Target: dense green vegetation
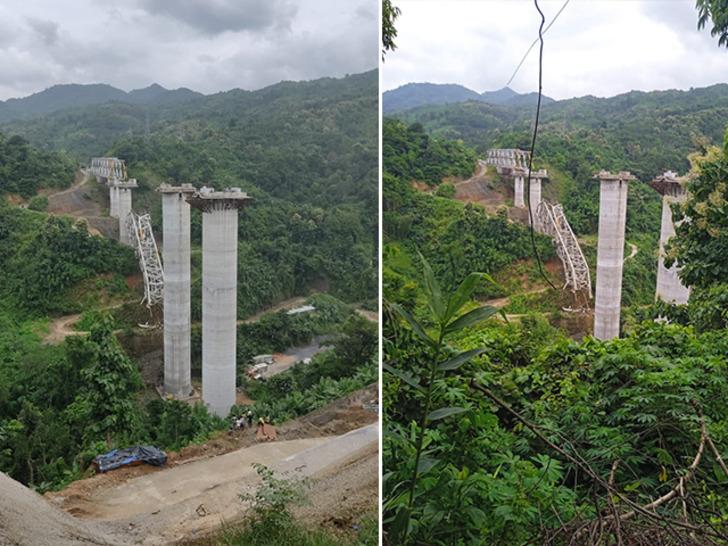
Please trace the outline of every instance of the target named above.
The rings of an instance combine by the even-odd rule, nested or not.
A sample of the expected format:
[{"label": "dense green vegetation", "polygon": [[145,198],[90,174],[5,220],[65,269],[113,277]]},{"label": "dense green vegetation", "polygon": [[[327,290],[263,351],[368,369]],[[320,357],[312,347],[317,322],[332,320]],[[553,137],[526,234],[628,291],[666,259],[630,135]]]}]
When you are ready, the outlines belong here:
[{"label": "dense green vegetation", "polygon": [[[383,144],[384,174],[383,186],[384,196],[383,228],[385,236],[384,269],[385,282],[404,293],[411,291],[408,276],[412,276],[413,258],[418,250],[428,259],[445,286],[451,288],[461,281],[463,271],[478,271],[494,273],[514,261],[531,257],[532,249],[528,229],[522,225],[509,221],[504,214],[489,215],[480,207],[461,203],[450,198],[419,192],[410,185],[412,180],[425,180],[434,185],[438,183],[438,176],[468,176],[474,169],[475,155],[473,150],[458,142],[446,142],[439,138],[426,136],[418,126],[408,128],[398,121],[386,120],[384,126]],[[547,258],[554,256],[553,246],[548,238],[536,235],[540,255]],[[499,295],[499,287],[482,287],[480,295]]]},{"label": "dense green vegetation", "polygon": [[[455,84],[409,83],[394,89],[383,92],[382,105],[384,114],[389,114],[427,105],[436,105],[462,102],[467,101],[480,101],[491,104],[504,104],[510,106],[535,106],[538,99],[537,93],[520,94],[507,87],[494,91],[487,91],[480,94],[466,87]],[[542,104],[554,102],[552,98],[542,95]]]},{"label": "dense green vegetation", "polygon": [[[189,182],[199,186],[206,184],[219,188],[239,186],[256,198],[252,205],[241,213],[239,228],[239,316],[248,316],[262,307],[316,287],[352,302],[372,299],[376,296],[377,152],[377,75],[376,71],[339,79],[326,78],[308,82],[279,84],[254,92],[235,90],[179,103],[155,104],[154,110],[143,104],[111,103],[61,111],[32,120],[12,123],[12,130],[28,137],[35,145],[64,150],[84,163],[93,155],[109,154],[125,159],[130,176],[137,178],[141,187],[134,194],[134,209],[151,211],[155,228],[161,231],[161,208],[159,195],[152,191],[160,182]],[[201,215],[193,213],[193,243],[198,246],[201,236]]]},{"label": "dense green vegetation", "polygon": [[104,274],[129,274],[137,270],[136,260],[131,250],[116,243],[102,238],[89,235],[85,223],[24,210],[8,205],[4,201],[0,203],[0,267],[4,272],[0,281],[0,309],[8,310],[13,316],[38,317],[50,314],[78,311],[80,302],[73,290],[80,282]]},{"label": "dense green vegetation", "polygon": [[[353,315],[341,326],[341,333],[329,342],[332,348],[314,356],[308,364],[298,363],[288,370],[263,381],[244,381],[245,391],[255,402],[253,410],[256,415],[269,417],[275,422],[282,422],[310,412],[349,393],[375,383],[378,378],[378,333],[376,325],[357,315]],[[233,413],[243,414],[243,408],[234,408]]]},{"label": "dense green vegetation", "polygon": [[196,439],[203,439],[212,431],[226,426],[223,421],[211,416],[201,407],[193,408],[187,404],[157,400],[145,406],[138,396],[142,386],[137,365],[126,356],[113,335],[109,324],[103,321],[95,324],[89,336],[69,338],[59,347],[41,345],[28,326],[21,327],[5,314],[0,319],[5,333],[0,340],[0,470],[18,480],[42,490],[60,486],[83,475],[93,457],[115,446],[152,442],[164,448],[174,449]]},{"label": "dense green vegetation", "polygon": [[393,176],[408,181],[423,181],[432,186],[437,186],[446,176],[467,177],[472,173],[476,160],[475,151],[459,142],[453,142],[428,136],[421,125],[415,124],[408,126],[396,120],[386,119],[383,124],[383,160],[387,166],[387,172]]},{"label": "dense green vegetation", "polygon": [[[615,493],[643,506],[673,489],[695,455],[701,440],[700,421],[695,407],[704,415],[713,441],[723,454],[728,446],[724,433],[728,419],[722,399],[727,395],[726,375],[728,340],[725,330],[697,335],[690,328],[646,323],[624,339],[608,343],[592,340],[582,343],[573,342],[537,318],[509,326],[487,323],[460,336],[454,343],[458,351],[484,351],[473,362],[428,381],[427,362],[435,354],[400,322],[388,319],[385,328],[387,362],[398,374],[385,373],[384,392],[385,414],[384,462],[388,474],[385,483],[385,517],[393,544],[398,544],[395,535],[403,532],[396,519],[406,505],[413,470],[414,448],[411,438],[422,430],[416,423],[425,402],[425,388],[432,390],[431,409],[454,406],[463,409],[459,415],[437,420],[427,428],[424,439],[426,454],[414,495],[410,536],[413,543],[442,544],[567,544],[581,526],[593,525],[599,511],[608,514],[610,498],[602,484],[611,478]],[[698,522],[701,509],[725,514],[725,477],[713,452],[705,452],[693,478],[684,483],[691,496],[691,522]],[[658,510],[661,518],[681,519],[680,503],[670,503]],[[639,524],[649,527],[657,538],[667,533],[659,522],[644,517]],[[626,538],[640,532],[626,521],[621,531]],[[495,403],[480,391],[482,386],[506,404]],[[614,500],[620,513],[630,509],[626,500]],[[518,418],[516,413],[545,437],[538,436]],[[722,515],[713,522],[725,534]]]},{"label": "dense green vegetation", "polygon": [[32,197],[40,188],[60,188],[67,187],[73,179],[74,163],[66,154],[39,150],[30,145],[25,139],[16,135],[7,137],[0,132],[0,197],[7,193],[16,193],[25,198]]},{"label": "dense green vegetation", "polygon": [[26,97],[10,99],[6,101],[0,101],[0,122],[4,123],[15,120],[32,118],[66,109],[116,102],[122,103],[158,105],[190,100],[201,95],[188,89],[167,90],[157,84],[153,84],[143,89],[137,89],[129,92],[104,84],[60,84]]},{"label": "dense green vegetation", "polygon": [[[538,544],[559,546],[570,544],[728,544],[728,469],[724,462],[728,449],[728,414],[722,401],[728,394],[728,290],[725,285],[726,149],[708,149],[705,138],[691,139],[690,129],[717,142],[725,122],[723,87],[684,93],[632,94],[607,100],[586,98],[547,106],[544,110],[564,114],[562,120],[546,113],[538,162],[553,175],[545,195],[562,202],[590,263],[594,264],[598,189],[591,177],[600,168],[635,171],[645,179],[671,167],[696,147],[708,154],[694,159],[697,175],[689,185],[692,197],[674,212],[692,219],[680,225],[670,255],[683,266],[683,278],[694,287],[688,306],[651,305],[654,294],[660,204],[656,192],[636,182],[629,189],[626,257],[636,245],[637,253],[625,261],[623,293],[624,319],[623,338],[605,343],[589,337],[577,342],[549,323],[538,299],[513,296],[505,310],[525,314],[511,323],[486,318],[495,311],[476,302],[494,289],[481,275],[467,276],[474,271],[493,273],[496,278],[519,273],[517,246],[494,245],[504,260],[448,262],[457,246],[434,246],[447,241],[442,225],[466,208],[447,199],[419,193],[385,168],[384,341],[384,518],[388,544]],[[525,122],[507,110],[471,104],[414,110],[400,117],[423,125],[433,140],[448,136],[477,147],[527,145]],[[471,227],[498,218],[477,210],[464,225]],[[489,249],[492,232],[474,238],[480,248]],[[451,211],[440,219],[421,203]],[[467,250],[470,229],[457,234]],[[433,275],[416,252],[417,248],[432,265]],[[403,212],[414,209],[425,212],[404,217]],[[469,289],[454,290],[464,278]],[[655,322],[657,316],[673,323]]]},{"label": "dense green vegetation", "polygon": [[[610,170],[629,170],[644,181],[667,170],[684,171],[688,168],[687,156],[696,148],[696,141],[720,142],[725,128],[724,121],[728,115],[728,84],[719,84],[680,92],[676,90],[647,92],[634,91],[609,98],[584,97],[560,101],[544,105],[542,109],[538,144],[540,158],[553,166],[562,168],[581,183],[602,168]],[[454,140],[461,139],[481,153],[487,148],[512,145],[528,146],[534,108],[517,108],[474,102],[423,107],[396,114],[407,123],[420,122],[428,132]]]}]

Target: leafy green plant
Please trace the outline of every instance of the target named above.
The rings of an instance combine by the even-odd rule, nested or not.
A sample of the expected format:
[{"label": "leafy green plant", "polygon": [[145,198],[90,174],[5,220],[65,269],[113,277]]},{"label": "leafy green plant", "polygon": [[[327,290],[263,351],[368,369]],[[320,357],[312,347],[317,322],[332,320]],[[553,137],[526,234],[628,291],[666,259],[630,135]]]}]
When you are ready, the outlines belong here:
[{"label": "leafy green plant", "polygon": [[406,310],[397,304],[391,305],[396,313],[403,318],[417,336],[433,353],[429,363],[427,377],[418,377],[387,364],[383,365],[385,370],[413,387],[424,391],[424,404],[421,409],[418,427],[414,442],[414,463],[406,497],[402,497],[390,527],[392,538],[404,544],[408,542],[410,523],[419,476],[434,466],[437,462],[424,451],[428,425],[433,422],[466,412],[467,407],[453,406],[431,409],[433,389],[438,376],[445,372],[456,370],[471,359],[484,352],[484,347],[456,353],[445,344],[447,338],[500,312],[496,308],[486,305],[458,314],[469,301],[479,282],[492,280],[488,275],[481,273],[470,273],[450,296],[444,296],[441,289],[427,260],[420,254],[424,276],[424,289],[431,318],[435,325],[432,334]]},{"label": "leafy green plant", "polygon": [[45,212],[48,206],[48,198],[45,196],[34,196],[28,201],[27,208],[30,210],[41,212]]},{"label": "leafy green plant", "polygon": [[276,472],[264,465],[259,463],[252,464],[263,483],[252,493],[244,493],[240,495],[242,502],[251,502],[251,509],[257,524],[266,527],[276,529],[288,526],[292,522],[293,516],[291,510],[293,506],[302,504],[307,501],[306,490],[310,485],[310,481],[299,477],[283,478],[277,477]]}]

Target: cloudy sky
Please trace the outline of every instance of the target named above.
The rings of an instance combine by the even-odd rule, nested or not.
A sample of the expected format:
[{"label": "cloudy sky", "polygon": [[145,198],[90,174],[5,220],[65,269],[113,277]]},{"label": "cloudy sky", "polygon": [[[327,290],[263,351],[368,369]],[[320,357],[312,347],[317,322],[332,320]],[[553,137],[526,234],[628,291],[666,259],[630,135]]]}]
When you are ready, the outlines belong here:
[{"label": "cloudy sky", "polygon": [[234,88],[255,89],[284,80],[300,80],[362,72],[376,67],[379,57],[378,34],[378,0],[119,0],[104,2],[92,0],[4,0],[0,5],[0,100],[27,95],[58,83],[108,83],[125,90],[143,87],[155,82],[169,88],[187,87],[206,93]]},{"label": "cloudy sky", "polygon": [[[572,0],[544,37],[544,94],[560,99],[586,95],[611,96],[634,89],[646,90],[699,87],[728,81],[728,49],[720,47],[707,28],[698,32],[695,0]],[[397,51],[388,55],[382,70],[383,88],[390,89],[409,82],[459,83],[479,92],[500,89],[505,85],[528,47],[537,36],[540,19],[532,1],[520,0],[394,0],[402,12],[398,22]],[[510,86],[518,92],[538,90],[537,45]],[[540,0],[548,24],[565,0]]]}]

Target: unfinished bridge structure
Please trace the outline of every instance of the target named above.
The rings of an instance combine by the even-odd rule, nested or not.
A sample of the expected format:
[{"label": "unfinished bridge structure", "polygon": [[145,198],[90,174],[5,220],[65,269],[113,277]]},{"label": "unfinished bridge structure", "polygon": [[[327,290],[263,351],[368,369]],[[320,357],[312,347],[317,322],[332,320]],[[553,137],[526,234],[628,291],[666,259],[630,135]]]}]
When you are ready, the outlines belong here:
[{"label": "unfinished bridge structure", "polygon": [[564,289],[570,289],[574,294],[585,296],[587,300],[592,298],[592,285],[589,267],[577,239],[566,218],[561,204],[552,204],[546,201],[541,201],[536,209],[534,221],[534,226],[537,231],[551,237],[554,243],[557,254],[563,265],[565,280]]},{"label": "unfinished bridge structure", "polygon": [[164,277],[162,266],[152,228],[149,214],[135,214],[132,205],[132,190],[138,187],[136,179],[128,178],[124,160],[113,157],[97,157],[91,159],[87,172],[96,177],[97,182],[104,183],[109,189],[109,215],[119,219],[119,242],[135,249],[144,281],[144,296],[142,301],[149,309],[161,303],[163,295]]},{"label": "unfinished bridge structure", "polygon": [[110,188],[110,214],[119,218],[120,241],[135,248],[144,281],[144,302],[150,309],[156,305],[163,309],[164,375],[163,394],[184,400],[195,397],[191,376],[191,207],[202,210],[202,402],[217,415],[225,418],[236,401],[236,379],[238,210],[253,200],[238,188],[227,188],[220,191],[207,187],[197,190],[190,184],[173,185],[161,184],[157,190],[162,196],[163,262],[160,257],[149,214],[136,214],[132,208],[131,190],[137,187],[136,180],[127,178],[124,162],[117,158],[92,158],[88,172]]},{"label": "unfinished bridge structure", "polygon": [[[577,301],[581,307],[586,307],[592,296],[592,286],[589,268],[578,241],[565,216],[562,205],[551,203],[542,199],[542,182],[549,177],[545,169],[530,172],[530,186],[528,190],[528,203],[530,203],[535,230],[551,237],[554,243],[557,254],[562,263],[565,276],[564,288],[573,292]],[[530,158],[530,152],[518,149],[488,149],[485,163],[494,166],[499,174],[514,178],[514,207],[519,208],[526,208],[527,204],[525,197],[525,181],[529,173],[528,166]]]},{"label": "unfinished bridge structure", "polygon": [[669,239],[675,235],[675,227],[672,212],[672,205],[684,202],[687,196],[685,185],[688,177],[679,177],[675,172],[667,171],[656,177],[650,182],[650,186],[662,195],[662,211],[656,291],[655,298],[668,303],[687,304],[690,293],[690,288],[685,286],[679,277],[679,265],[675,262],[669,269],[665,265],[665,247]]}]

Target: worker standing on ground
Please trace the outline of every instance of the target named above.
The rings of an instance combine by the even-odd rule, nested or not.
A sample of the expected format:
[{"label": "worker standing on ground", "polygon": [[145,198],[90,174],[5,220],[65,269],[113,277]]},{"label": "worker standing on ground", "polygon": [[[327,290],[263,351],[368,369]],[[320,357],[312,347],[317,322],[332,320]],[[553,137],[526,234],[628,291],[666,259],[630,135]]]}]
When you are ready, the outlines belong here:
[{"label": "worker standing on ground", "polygon": [[249,429],[250,428],[252,428],[254,416],[253,417],[253,412],[249,409],[247,412],[246,416]]}]

